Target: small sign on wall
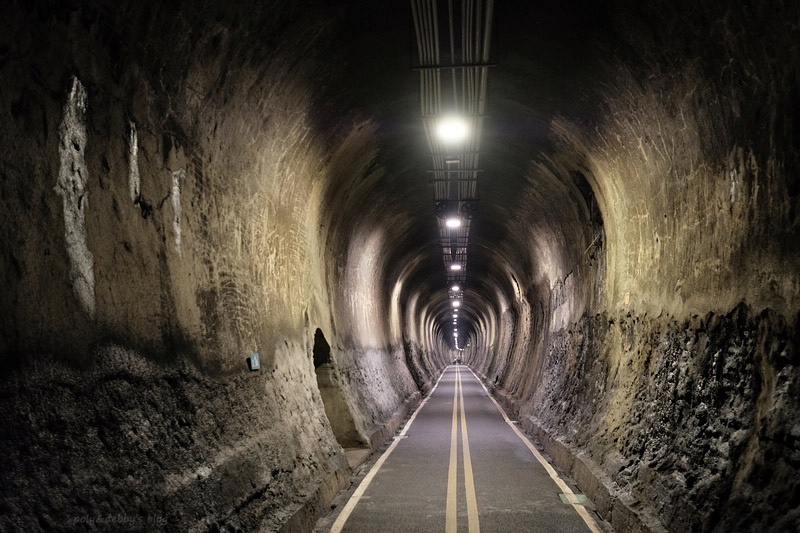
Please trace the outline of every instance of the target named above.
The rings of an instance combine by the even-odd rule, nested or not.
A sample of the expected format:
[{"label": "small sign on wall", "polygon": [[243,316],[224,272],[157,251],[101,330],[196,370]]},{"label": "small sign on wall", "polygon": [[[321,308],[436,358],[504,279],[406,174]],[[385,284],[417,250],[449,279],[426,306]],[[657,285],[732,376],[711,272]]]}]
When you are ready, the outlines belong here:
[{"label": "small sign on wall", "polygon": [[252,353],[248,359],[248,363],[251,371],[259,370],[260,368],[260,358],[258,353]]}]

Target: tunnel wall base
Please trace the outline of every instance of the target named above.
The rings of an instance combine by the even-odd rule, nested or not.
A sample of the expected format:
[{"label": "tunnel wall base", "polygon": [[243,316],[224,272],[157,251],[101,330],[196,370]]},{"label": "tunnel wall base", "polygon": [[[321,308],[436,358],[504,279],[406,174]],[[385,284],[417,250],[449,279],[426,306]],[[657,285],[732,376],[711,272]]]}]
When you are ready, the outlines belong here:
[{"label": "tunnel wall base", "polygon": [[[536,447],[547,455],[550,462],[560,471],[565,473],[574,480],[577,485],[595,506],[599,515],[613,526],[615,531],[626,532],[663,533],[667,531],[649,509],[636,509],[637,503],[630,495],[615,488],[612,480],[597,464],[582,453],[569,447],[552,436],[529,419],[521,419],[520,426]],[[507,413],[519,419],[520,402],[501,390],[492,391]]]},{"label": "tunnel wall base", "polygon": [[[520,419],[520,426],[536,447],[547,455],[549,460],[557,469],[573,479],[582,492],[597,507],[597,513],[613,527],[615,531],[636,531],[646,533],[667,533],[665,528],[649,509],[641,507],[630,495],[615,488],[612,480],[598,465],[584,454],[568,446],[554,437],[529,419]],[[520,402],[501,390],[491,391],[507,412],[515,418],[519,418]]]},{"label": "tunnel wall base", "polygon": [[379,448],[383,443],[398,431],[404,421],[414,410],[419,403],[421,398],[420,393],[414,393],[401,405],[395,413],[383,426],[378,428],[371,434],[369,439],[370,443],[370,447],[373,452]]},{"label": "tunnel wall base", "polygon": [[87,367],[69,366],[50,356],[38,357],[0,383],[0,449],[6,481],[0,488],[0,530],[72,529],[80,525],[124,518],[153,530],[234,527],[250,530],[278,530],[300,506],[322,509],[346,482],[349,471],[345,458],[325,422],[321,401],[314,397],[313,374],[302,367],[312,363],[305,357],[296,357],[298,347],[288,343],[275,354],[280,365],[251,373],[217,377],[202,373],[184,359],[156,363],[131,350],[111,345],[96,350]]},{"label": "tunnel wall base", "polygon": [[[710,313],[681,321],[665,315],[654,317],[628,312],[587,316],[570,327],[549,334],[537,386],[524,396],[500,389],[498,393],[566,472],[571,472],[584,492],[594,490],[599,510],[614,522],[618,504],[628,501],[651,529],[660,522],[670,530],[705,531],[755,530],[768,531],[795,529],[800,523],[797,473],[800,444],[794,413],[798,412],[800,377],[796,342],[797,318],[790,320],[770,310],[756,312],[742,304],[727,314]],[[600,482],[607,487],[608,496],[596,485]]]}]

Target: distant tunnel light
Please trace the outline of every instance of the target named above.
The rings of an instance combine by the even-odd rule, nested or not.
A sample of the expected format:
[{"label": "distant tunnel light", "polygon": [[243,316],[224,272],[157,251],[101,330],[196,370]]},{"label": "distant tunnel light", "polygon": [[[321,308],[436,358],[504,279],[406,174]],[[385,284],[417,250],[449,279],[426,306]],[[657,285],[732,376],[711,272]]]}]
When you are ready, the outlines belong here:
[{"label": "distant tunnel light", "polygon": [[454,271],[458,271],[462,268],[460,264],[452,264],[450,268]]},{"label": "distant tunnel light", "polygon": [[462,224],[461,219],[457,217],[450,217],[446,219],[446,226],[449,228],[457,228],[461,226]]},{"label": "distant tunnel light", "polygon": [[457,308],[458,307],[459,307],[461,303],[459,300],[455,300],[452,302],[452,306]]},{"label": "distant tunnel light", "polygon": [[438,122],[437,132],[440,139],[444,142],[450,142],[452,143],[462,141],[466,138],[468,132],[467,123],[461,117],[450,116],[452,117],[444,117]]},{"label": "distant tunnel light", "polygon": [[453,316],[453,318],[457,318],[458,315],[455,313],[451,316]]},{"label": "distant tunnel light", "polygon": [[453,285],[451,288],[452,291],[459,291],[460,289],[459,285],[455,284],[457,285]]},{"label": "distant tunnel light", "polygon": [[456,331],[455,333],[454,331],[453,335],[456,339],[458,337],[458,333]]}]

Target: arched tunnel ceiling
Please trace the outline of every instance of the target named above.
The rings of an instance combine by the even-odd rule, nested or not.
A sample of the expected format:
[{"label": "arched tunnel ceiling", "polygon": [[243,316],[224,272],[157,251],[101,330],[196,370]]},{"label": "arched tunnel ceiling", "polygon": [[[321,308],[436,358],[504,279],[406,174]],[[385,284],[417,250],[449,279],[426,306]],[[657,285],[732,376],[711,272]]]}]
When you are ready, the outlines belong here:
[{"label": "arched tunnel ceiling", "polygon": [[[652,187],[633,183],[597,182],[579,145],[569,147],[556,131],[559,125],[590,137],[610,119],[609,94],[629,89],[633,101],[644,80],[653,76],[653,64],[668,79],[673,73],[679,78],[686,69],[714,69],[718,57],[696,58],[708,43],[704,36],[679,29],[680,11],[662,2],[647,6],[634,2],[563,3],[499,2],[496,14],[496,67],[489,69],[488,107],[483,138],[478,217],[472,222],[467,277],[467,308],[480,316],[482,307],[495,304],[498,291],[513,299],[512,277],[530,290],[545,276],[551,285],[573,271],[567,266],[584,262],[591,246],[608,240],[604,218],[612,203],[646,204]],[[412,29],[401,29],[410,16],[407,6],[398,4],[387,8],[358,7],[364,21],[353,49],[360,51],[346,63],[346,84],[354,89],[354,105],[362,107],[380,122],[379,161],[387,172],[374,191],[376,202],[407,217],[408,226],[387,252],[394,271],[411,261],[417,265],[409,277],[424,299],[434,301],[437,314],[447,307],[445,273],[439,259],[430,188],[425,182],[429,164],[419,118],[417,73],[407,68],[413,61]],[[695,7],[698,15],[709,21],[716,16],[712,7]],[[543,292],[527,295],[530,300],[550,298]],[[625,80],[625,76],[640,76],[642,80]]]},{"label": "arched tunnel ceiling", "polygon": [[[107,71],[127,89],[100,98],[126,100],[128,117],[151,98],[145,89],[135,87],[138,77],[156,80],[164,96],[152,99],[172,135],[161,140],[165,161],[189,139],[209,134],[218,153],[230,152],[243,127],[236,117],[244,116],[265,146],[275,142],[264,133],[272,123],[290,124],[293,111],[301,113],[315,140],[327,147],[339,146],[340,154],[323,179],[320,227],[346,228],[325,236],[329,250],[343,249],[349,240],[361,238],[354,228],[380,228],[384,234],[378,249],[384,299],[402,277],[404,300],[416,295],[439,313],[447,301],[431,188],[427,180],[430,161],[420,116],[418,72],[410,70],[415,52],[410,7],[405,3],[350,2],[334,6],[316,2],[254,6],[242,0],[224,6],[204,1],[171,14],[169,5],[156,2],[146,11],[127,3],[113,10],[102,3],[52,9],[36,2],[29,12],[41,26],[72,23],[74,59],[66,49],[49,48],[46,59],[54,64],[76,63],[73,72]],[[637,230],[626,222],[650,208],[649,201],[657,197],[665,225],[669,225],[670,195],[663,183],[647,179],[651,169],[628,168],[638,177],[625,182],[611,158],[597,157],[597,141],[608,142],[626,106],[663,106],[650,122],[617,125],[647,130],[675,117],[679,106],[702,105],[702,72],[715,80],[736,37],[725,33],[725,9],[707,4],[682,6],[694,14],[698,25],[716,23],[716,33],[707,36],[693,28],[682,29],[682,12],[668,2],[620,2],[563,3],[497,2],[493,46],[498,65],[489,69],[487,115],[482,140],[478,217],[472,222],[465,307],[478,317],[502,295],[508,302],[515,297],[513,284],[522,284],[527,300],[546,300],[554,283],[567,277],[594,246],[604,245],[611,265],[627,265],[634,254],[656,253],[651,244],[635,242],[647,233],[672,230],[651,216],[650,227]],[[28,72],[52,95],[66,82],[37,65]],[[630,292],[633,270],[609,279],[609,297],[616,300]],[[97,39],[107,47],[99,56],[84,52],[80,40]],[[21,46],[36,47],[21,26],[8,31]],[[272,97],[282,98],[289,110],[284,115],[262,104]],[[173,107],[170,95],[206,91],[188,98],[189,105]],[[676,157],[691,166],[698,153],[715,149],[708,145]],[[697,123],[698,139],[712,138],[701,130],[716,117],[702,117]],[[682,287],[682,281],[653,267],[650,273]],[[680,310],[688,295],[671,296],[669,310]],[[701,81],[680,100],[681,83]],[[221,161],[222,166],[245,165],[246,161]],[[664,99],[647,100],[660,89]],[[715,46],[718,56],[701,54]],[[695,311],[710,307],[694,301]],[[613,101],[614,92],[629,93]],[[209,150],[209,162],[220,163]]]},{"label": "arched tunnel ceiling", "polygon": [[[486,305],[494,305],[497,289],[513,297],[509,276],[526,277],[534,268],[530,245],[540,238],[572,253],[593,237],[582,225],[581,199],[573,184],[547,182],[532,170],[532,162],[543,159],[553,146],[549,123],[555,116],[573,116],[588,123],[597,111],[591,99],[591,85],[598,83],[599,59],[614,46],[605,11],[598,6],[582,6],[501,2],[497,7],[496,38],[499,66],[489,69],[488,116],[485,123],[481,163],[485,170],[479,185],[479,210],[470,238],[465,308],[478,315]],[[364,4],[347,16],[355,22],[350,51],[339,80],[352,103],[380,121],[378,162],[386,171],[366,202],[375,204],[377,217],[390,212],[401,213],[407,224],[402,232],[393,236],[391,249],[386,250],[387,284],[410,264],[416,265],[407,275],[405,290],[420,292],[422,299],[434,302],[434,313],[444,316],[449,305],[433,210],[432,187],[426,182],[430,163],[419,113],[418,73],[410,69],[414,50],[413,29],[403,25],[410,20],[410,8],[401,2],[379,7]]]},{"label": "arched tunnel ceiling", "polygon": [[[479,211],[470,241],[467,286],[480,300],[464,302],[468,307],[490,305],[497,288],[508,291],[507,279],[511,270],[521,276],[535,268],[529,252],[531,235],[541,233],[551,240],[554,232],[563,234],[558,246],[580,246],[586,236],[573,218],[563,221],[561,215],[576,209],[574,191],[567,191],[569,184],[540,183],[530,165],[553,147],[548,125],[554,116],[571,115],[589,121],[592,113],[590,85],[597,82],[597,45],[613,46],[597,41],[597,34],[608,40],[607,28],[597,22],[606,18],[601,8],[547,5],[536,6],[524,2],[499,4],[496,17],[498,66],[489,70],[488,115],[483,138],[482,161],[485,171],[479,187]],[[282,14],[290,22],[284,36],[300,29],[299,38],[314,38],[319,31],[327,42],[314,50],[314,56],[328,65],[326,77],[315,93],[311,121],[318,136],[328,139],[346,124],[340,113],[349,109],[353,121],[369,119],[374,125],[378,148],[376,163],[381,175],[356,193],[348,202],[336,197],[340,191],[334,183],[327,193],[339,210],[329,216],[339,220],[376,219],[379,225],[391,220],[393,234],[390,248],[382,250],[387,295],[400,272],[406,272],[413,284],[425,300],[439,301],[446,297],[445,276],[436,235],[431,187],[427,180],[429,163],[418,105],[418,75],[410,69],[413,47],[409,7],[401,2],[385,5],[363,2],[314,10],[309,19],[305,10],[296,6]],[[216,42],[232,36],[218,31],[243,3],[234,3],[229,14],[215,6],[206,12],[217,12],[222,21],[216,25],[198,15],[188,16],[178,25],[207,44],[200,59],[220,68],[212,54]],[[260,28],[237,28],[237,37],[251,42],[248,61],[255,65],[275,41],[281,55],[291,54],[289,40],[260,41]],[[220,86],[221,96],[232,89],[230,83]],[[251,99],[258,99],[258,87],[253,85]],[[409,275],[408,264],[415,265]]]}]

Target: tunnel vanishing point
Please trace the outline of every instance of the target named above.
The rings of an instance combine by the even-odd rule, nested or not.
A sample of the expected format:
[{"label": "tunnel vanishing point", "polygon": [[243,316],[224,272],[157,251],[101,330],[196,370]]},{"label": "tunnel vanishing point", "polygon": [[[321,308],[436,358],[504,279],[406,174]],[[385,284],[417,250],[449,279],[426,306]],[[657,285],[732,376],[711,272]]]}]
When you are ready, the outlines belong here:
[{"label": "tunnel vanishing point", "polygon": [[[310,531],[351,478],[350,456],[377,450],[396,432],[454,358],[462,358],[547,456],[596,504],[597,514],[617,531],[800,531],[800,3],[788,0],[474,1],[78,1],[7,0],[0,8],[0,294],[0,531],[122,530],[101,517],[145,517],[147,531]],[[451,153],[435,139],[434,123],[447,112],[465,114],[470,148]],[[452,233],[445,215],[465,223]]]}]

